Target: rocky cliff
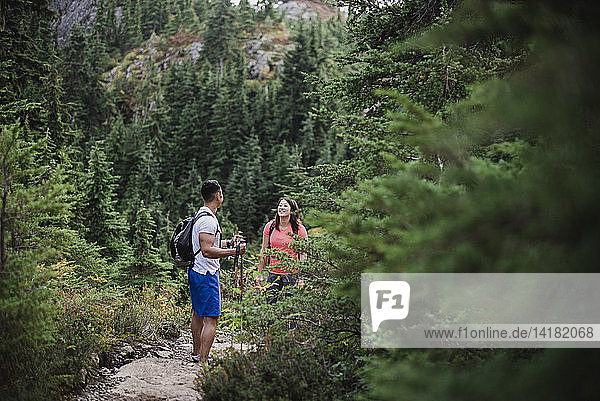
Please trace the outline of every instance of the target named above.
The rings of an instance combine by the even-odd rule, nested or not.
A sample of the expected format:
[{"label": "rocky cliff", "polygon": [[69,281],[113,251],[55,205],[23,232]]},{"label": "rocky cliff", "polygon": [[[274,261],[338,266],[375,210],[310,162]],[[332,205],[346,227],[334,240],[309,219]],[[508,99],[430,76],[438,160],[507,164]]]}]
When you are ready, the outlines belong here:
[{"label": "rocky cliff", "polygon": [[282,12],[285,18],[295,19],[302,18],[309,20],[319,17],[323,19],[327,19],[336,15],[338,10],[318,0],[314,1],[304,0],[295,0],[293,1],[289,1],[279,5],[278,10]]},{"label": "rocky cliff", "polygon": [[[52,8],[58,13],[57,40],[59,45],[66,43],[71,28],[74,23],[80,23],[88,30],[93,26],[96,16],[97,5],[99,0],[53,0]],[[317,17],[327,19],[337,14],[337,10],[319,0],[292,0],[279,5],[278,10],[282,12],[285,18],[294,19],[303,18],[308,20]]]},{"label": "rocky cliff", "polygon": [[82,25],[88,30],[92,27],[96,17],[97,4],[98,0],[54,0],[52,6],[52,8],[57,12],[58,20],[57,32],[58,30],[57,40],[59,45],[65,44],[73,24],[78,23]]}]

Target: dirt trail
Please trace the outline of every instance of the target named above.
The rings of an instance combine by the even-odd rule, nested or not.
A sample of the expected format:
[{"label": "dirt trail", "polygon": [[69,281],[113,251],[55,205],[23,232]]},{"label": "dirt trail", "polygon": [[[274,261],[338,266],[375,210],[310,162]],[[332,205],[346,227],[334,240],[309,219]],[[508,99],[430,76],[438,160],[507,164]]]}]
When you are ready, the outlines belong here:
[{"label": "dirt trail", "polygon": [[[74,396],[71,401],[193,401],[200,400],[200,395],[196,388],[197,379],[201,369],[198,364],[191,363],[187,360],[192,349],[191,334],[183,332],[177,340],[160,344],[148,345],[141,345],[137,347],[125,346],[119,353],[121,357],[132,360],[117,368],[102,368],[99,373],[100,377],[97,382],[86,387],[82,393]],[[233,346],[227,333],[218,332],[211,353],[211,357],[222,353]],[[241,344],[235,343],[233,347],[239,351]]]}]

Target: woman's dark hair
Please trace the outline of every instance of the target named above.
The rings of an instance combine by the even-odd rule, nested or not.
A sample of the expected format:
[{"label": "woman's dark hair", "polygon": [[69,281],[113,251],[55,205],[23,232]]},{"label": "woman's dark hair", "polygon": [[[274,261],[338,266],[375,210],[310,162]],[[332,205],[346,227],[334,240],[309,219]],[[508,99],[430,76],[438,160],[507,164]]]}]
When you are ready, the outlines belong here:
[{"label": "woman's dark hair", "polygon": [[[290,206],[291,210],[290,217],[290,221],[292,228],[293,233],[298,234],[298,228],[301,223],[299,216],[299,208],[296,202],[288,197],[282,197],[278,200],[277,205],[284,199]],[[275,217],[275,228],[279,231],[281,231],[279,225],[280,227],[280,216],[276,210]]]},{"label": "woman's dark hair", "polygon": [[217,180],[209,180],[205,182],[204,182],[201,188],[201,193],[202,197],[205,202],[210,202],[215,199],[215,194],[222,188]]}]

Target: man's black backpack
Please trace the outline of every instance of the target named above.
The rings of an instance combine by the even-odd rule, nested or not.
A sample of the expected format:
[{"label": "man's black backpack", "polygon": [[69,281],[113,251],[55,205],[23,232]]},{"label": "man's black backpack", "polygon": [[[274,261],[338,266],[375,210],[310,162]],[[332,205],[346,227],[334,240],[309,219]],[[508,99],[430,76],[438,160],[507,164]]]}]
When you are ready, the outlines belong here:
[{"label": "man's black backpack", "polygon": [[193,263],[195,256],[199,253],[201,249],[194,253],[192,243],[192,234],[193,226],[200,217],[209,216],[213,215],[206,211],[203,211],[193,216],[188,217],[180,222],[175,229],[169,244],[171,255],[175,263],[179,266],[184,266],[188,267]]}]

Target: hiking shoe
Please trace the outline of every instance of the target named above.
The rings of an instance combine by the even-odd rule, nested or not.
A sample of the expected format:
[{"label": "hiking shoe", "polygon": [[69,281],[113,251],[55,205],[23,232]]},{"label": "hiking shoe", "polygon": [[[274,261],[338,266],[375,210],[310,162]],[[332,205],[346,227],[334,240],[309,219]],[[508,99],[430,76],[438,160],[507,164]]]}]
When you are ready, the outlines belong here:
[{"label": "hiking shoe", "polygon": [[188,362],[195,363],[199,363],[200,361],[200,356],[198,353],[197,355],[192,353],[189,357]]}]

